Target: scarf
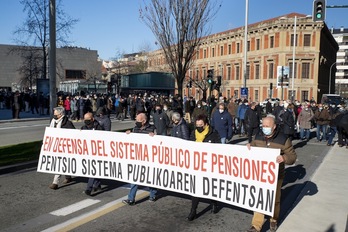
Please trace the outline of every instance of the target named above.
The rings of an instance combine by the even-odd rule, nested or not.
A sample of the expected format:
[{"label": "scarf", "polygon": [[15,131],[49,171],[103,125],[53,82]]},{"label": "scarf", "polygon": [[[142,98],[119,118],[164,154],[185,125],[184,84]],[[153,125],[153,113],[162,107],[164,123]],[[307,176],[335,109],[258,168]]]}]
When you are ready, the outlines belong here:
[{"label": "scarf", "polygon": [[61,128],[61,126],[64,116],[63,116],[60,118],[56,120],[54,119],[53,118],[50,124],[50,127],[59,128]]},{"label": "scarf", "polygon": [[196,142],[203,142],[203,141],[208,133],[209,131],[209,126],[208,126],[202,131],[204,132],[200,133],[196,130],[195,131]]}]

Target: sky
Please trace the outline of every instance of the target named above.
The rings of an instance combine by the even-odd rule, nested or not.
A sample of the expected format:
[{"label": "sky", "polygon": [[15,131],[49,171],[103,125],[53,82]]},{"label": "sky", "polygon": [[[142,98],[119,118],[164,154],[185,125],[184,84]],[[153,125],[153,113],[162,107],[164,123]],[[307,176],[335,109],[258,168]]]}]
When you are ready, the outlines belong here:
[{"label": "sky", "polygon": [[[154,50],[159,48],[155,38],[150,30],[139,18],[139,9],[144,1],[148,2],[149,0],[62,0],[63,10],[72,17],[79,20],[72,29],[69,40],[73,42],[69,45],[87,48],[98,51],[99,58],[106,60],[112,59],[119,56],[120,54],[137,52],[145,47],[149,47]],[[312,15],[312,8],[313,0],[248,0],[249,6],[248,23],[250,24],[291,13],[295,12],[307,15]],[[245,25],[245,10],[246,0],[215,0],[222,5],[217,14],[209,26],[211,27],[211,33],[218,33]],[[23,5],[20,4],[20,0],[0,0],[0,44],[15,44],[13,32],[16,28],[22,25],[25,20],[27,15],[23,10]],[[348,28],[348,8],[327,8],[325,21],[329,28]],[[348,0],[327,0],[326,5],[348,5]]]}]

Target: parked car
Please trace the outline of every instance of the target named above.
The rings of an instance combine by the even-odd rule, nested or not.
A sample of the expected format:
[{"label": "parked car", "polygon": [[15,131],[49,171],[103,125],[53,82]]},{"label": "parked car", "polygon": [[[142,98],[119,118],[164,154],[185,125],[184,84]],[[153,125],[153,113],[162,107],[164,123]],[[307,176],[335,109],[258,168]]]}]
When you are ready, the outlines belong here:
[{"label": "parked car", "polygon": [[[273,108],[274,106],[275,103],[280,101],[280,99],[278,98],[271,98],[271,103]],[[269,99],[270,98],[266,98],[261,104],[262,107],[265,108],[267,103]]]}]

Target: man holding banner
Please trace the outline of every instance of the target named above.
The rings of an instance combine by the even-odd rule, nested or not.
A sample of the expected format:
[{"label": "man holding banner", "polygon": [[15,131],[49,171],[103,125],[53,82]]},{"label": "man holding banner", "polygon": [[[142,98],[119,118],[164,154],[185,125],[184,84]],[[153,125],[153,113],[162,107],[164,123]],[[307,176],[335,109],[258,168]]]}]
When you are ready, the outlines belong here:
[{"label": "man holding banner", "polygon": [[[149,134],[150,136],[154,136],[155,126],[150,124],[149,123],[148,119],[145,113],[139,113],[136,117],[136,123],[135,121],[136,126],[133,128],[132,132],[136,133]],[[131,184],[131,186],[130,191],[128,195],[128,199],[121,201],[125,204],[131,205],[135,205],[135,198],[138,187],[138,185],[136,184]],[[156,201],[156,199],[157,189],[153,188],[149,188],[150,194],[149,201],[152,202]],[[129,130],[125,132],[128,134],[132,131]]]},{"label": "man holding banner", "polygon": [[[61,107],[56,107],[53,109],[54,111],[53,119],[51,120],[50,127],[58,128],[75,129],[74,125],[73,124],[68,118],[65,114],[65,110],[64,107],[60,106]],[[58,189],[58,185],[60,180],[61,175],[58,174],[54,176],[53,183],[48,187],[54,190]],[[71,176],[67,176],[69,175],[65,176],[66,179],[62,182],[65,184],[70,183],[72,180]]]},{"label": "man holding banner", "polygon": [[[297,156],[293,147],[291,140],[287,138],[280,130],[275,122],[275,115],[267,115],[262,121],[262,133],[256,135],[253,141],[249,144],[247,144],[248,149],[252,151],[252,147],[276,148],[281,150],[281,154],[276,158],[276,162],[279,163],[278,179],[276,192],[274,213],[272,218],[270,218],[270,231],[272,232],[276,231],[277,227],[277,221],[279,216],[280,210],[281,187],[283,182],[285,171],[285,164],[290,165],[294,164],[296,160]],[[252,220],[251,227],[247,232],[257,232],[261,231],[264,221],[265,215],[259,212],[255,212]]]}]

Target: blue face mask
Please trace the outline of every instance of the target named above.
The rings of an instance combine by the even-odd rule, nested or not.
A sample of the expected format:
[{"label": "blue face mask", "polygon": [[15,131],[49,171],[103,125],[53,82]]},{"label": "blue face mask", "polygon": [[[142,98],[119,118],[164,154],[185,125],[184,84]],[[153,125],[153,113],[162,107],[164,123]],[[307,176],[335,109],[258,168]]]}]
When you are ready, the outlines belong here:
[{"label": "blue face mask", "polygon": [[262,130],[263,133],[267,136],[271,135],[272,133],[272,128],[270,127],[263,127]]}]

